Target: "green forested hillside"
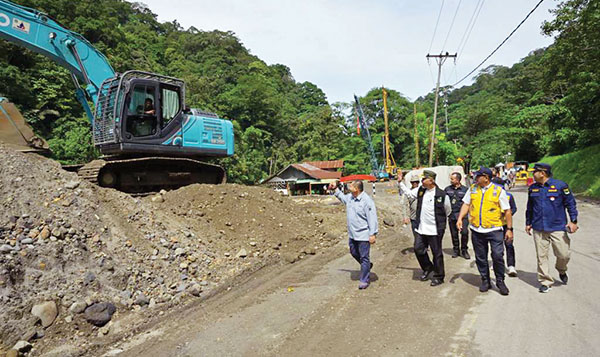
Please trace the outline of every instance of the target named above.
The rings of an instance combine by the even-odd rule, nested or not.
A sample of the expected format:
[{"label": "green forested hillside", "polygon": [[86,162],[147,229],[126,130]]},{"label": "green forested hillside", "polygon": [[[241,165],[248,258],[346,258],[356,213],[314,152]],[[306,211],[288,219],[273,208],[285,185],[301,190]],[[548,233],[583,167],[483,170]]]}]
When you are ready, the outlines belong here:
[{"label": "green forested hillside", "polygon": [[573,192],[600,199],[600,145],[594,145],[581,150],[562,155],[543,157],[541,161],[552,165],[553,174],[555,178],[565,181],[569,184]]},{"label": "green forested hillside", "polygon": [[542,24],[542,32],[557,37],[554,43],[546,49],[536,50],[519,62],[509,68],[500,66],[490,66],[481,72],[472,86],[460,88],[450,92],[450,136],[456,139],[473,158],[474,162],[489,164],[499,161],[510,151],[512,159],[535,161],[548,154],[554,155],[581,149],[600,142],[600,56],[600,1],[570,0],[561,2],[555,13],[556,17],[554,21]]},{"label": "green forested hillside", "polygon": [[[473,165],[492,165],[505,160],[522,160],[535,161],[547,155],[557,155],[585,148],[600,142],[600,2],[587,0],[560,1],[553,21],[540,25],[546,35],[555,37],[555,42],[547,48],[534,50],[518,63],[510,67],[491,65],[480,71],[473,85],[457,88],[443,88],[448,94],[448,111],[449,125],[446,129],[443,109],[440,105],[434,164],[454,164],[457,157],[471,156]],[[392,98],[393,121],[391,135],[396,159],[404,166],[414,166],[413,120],[412,107],[396,96]],[[434,94],[430,93],[416,100],[421,164],[427,163],[429,139],[433,112]],[[373,90],[363,98],[372,114],[377,114],[376,130],[381,134],[383,125],[379,91]]]},{"label": "green forested hillside", "polygon": [[[186,100],[189,106],[213,111],[235,123],[236,155],[223,161],[230,182],[255,183],[289,163],[307,160],[346,159],[346,173],[370,172],[365,142],[356,134],[356,121],[349,98],[347,103],[328,103],[324,92],[311,82],[296,82],[289,68],[281,64],[269,65],[251,53],[233,33],[182,28],[178,23],[159,23],[153,13],[142,4],[113,0],[90,1],[42,0],[19,0],[15,2],[46,12],[71,30],[79,32],[104,53],[117,72],[132,69],[147,70],[184,79],[187,83]],[[561,154],[599,143],[600,125],[600,2],[588,0],[568,0],[560,4],[554,21],[540,25],[545,33],[556,37],[555,43],[546,49],[538,49],[510,68],[492,65],[480,72],[473,85],[455,89],[447,87],[449,124],[446,131],[443,115],[438,117],[435,164],[454,164],[459,156],[471,155],[473,164],[493,164],[506,158],[534,161],[544,156]],[[73,87],[68,72],[45,58],[1,40],[0,45],[0,94],[16,103],[39,134],[49,140],[55,158],[66,163],[84,162],[97,155],[92,146],[88,122],[73,93]],[[429,93],[413,102],[401,95],[398,88],[387,88],[391,138],[395,160],[403,167],[415,166],[414,123],[413,104],[417,110],[416,120],[421,164],[427,163],[433,108],[433,93]],[[369,121],[374,147],[380,153],[383,128],[383,109],[381,88],[374,88],[360,98]]]},{"label": "green forested hillside", "polygon": [[[159,23],[152,12],[139,3],[131,3],[115,0],[92,1],[44,0],[22,0],[17,3],[46,12],[66,27],[83,35],[107,56],[114,69],[121,72],[130,69],[146,70],[185,79],[187,85],[186,98],[188,106],[213,111],[234,122],[236,141],[236,156],[225,161],[230,182],[254,183],[283,164],[302,159],[332,159],[340,151],[331,149],[343,139],[343,127],[340,116],[333,115],[324,93],[312,83],[295,81],[289,68],[283,65],[268,65],[248,51],[233,33],[216,31],[205,32],[192,28],[184,29],[176,23]],[[97,155],[92,148],[88,122],[74,95],[73,85],[67,71],[45,58],[4,41],[0,41],[0,94],[7,97],[17,104],[36,131],[49,140],[55,158],[67,163],[84,162]]]}]

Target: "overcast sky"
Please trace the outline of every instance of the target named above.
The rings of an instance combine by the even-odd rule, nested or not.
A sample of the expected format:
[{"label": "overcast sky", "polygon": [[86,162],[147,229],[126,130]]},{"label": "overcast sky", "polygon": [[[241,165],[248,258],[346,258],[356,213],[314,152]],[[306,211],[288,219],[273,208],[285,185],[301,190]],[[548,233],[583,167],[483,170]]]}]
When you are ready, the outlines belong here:
[{"label": "overcast sky", "polygon": [[[435,85],[437,66],[433,60],[429,66],[425,56],[429,50],[442,0],[363,1],[353,0],[251,0],[210,0],[143,0],[162,22],[176,20],[185,28],[193,26],[201,30],[233,31],[249,51],[269,64],[281,63],[288,66],[297,81],[309,81],[322,88],[330,102],[351,101],[353,94],[364,95],[373,87],[384,86],[397,90],[412,99],[428,93]],[[467,26],[478,4],[482,3],[473,28],[455,64],[450,58],[443,67],[441,84],[452,84],[465,75],[490,53],[516,26],[539,0],[444,0],[439,24],[430,53],[457,52],[460,43],[467,33]],[[540,24],[554,16],[548,10],[556,7],[556,0],[545,0],[518,31],[483,67],[490,64],[510,65],[517,62],[531,51],[551,44],[552,39],[541,34]],[[459,85],[471,84],[470,78]],[[456,18],[450,32],[451,23],[456,12]]]}]

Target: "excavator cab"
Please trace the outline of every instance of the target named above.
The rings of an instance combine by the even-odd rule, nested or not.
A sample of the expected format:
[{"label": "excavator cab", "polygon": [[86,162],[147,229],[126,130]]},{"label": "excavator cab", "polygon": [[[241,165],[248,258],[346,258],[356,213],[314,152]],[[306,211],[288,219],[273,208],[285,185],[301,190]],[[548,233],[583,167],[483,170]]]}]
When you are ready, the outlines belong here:
[{"label": "excavator cab", "polygon": [[[140,71],[130,71],[120,74],[115,72],[105,56],[80,34],[70,31],[45,13],[4,0],[0,0],[0,38],[38,53],[52,60],[69,71],[75,87],[75,94],[91,123],[94,144],[104,156],[100,159],[75,167],[70,168],[89,181],[128,192],[151,192],[166,188],[175,188],[194,183],[220,183],[225,181],[225,172],[222,167],[198,160],[209,158],[232,156],[234,151],[233,125],[231,121],[220,118],[214,114],[194,109],[187,110],[185,103],[185,84],[181,79]],[[6,115],[0,115],[0,140],[5,141],[4,129],[12,126],[22,133],[18,120],[8,120]],[[31,135],[22,135],[25,142],[31,141]]]},{"label": "excavator cab", "polygon": [[171,132],[174,127],[181,123],[181,119],[183,112],[183,107],[181,99],[181,87],[159,82],[143,80],[140,81],[136,80],[130,86],[130,90],[125,99],[123,117],[125,121],[125,130],[124,135],[126,140],[133,140],[133,141],[158,137],[163,137]]},{"label": "excavator cab", "polygon": [[194,109],[187,109],[185,105],[185,86],[183,81],[175,78],[139,71],[129,71],[104,81],[98,93],[98,99],[95,107],[93,125],[93,137],[95,145],[105,157],[83,167],[82,176],[92,178],[97,177],[97,181],[101,186],[114,187],[127,192],[144,191],[151,191],[157,188],[179,187],[192,183],[221,183],[225,181],[225,171],[219,166],[197,160],[212,157],[225,157],[233,155],[233,126],[231,121],[220,118],[214,114]]},{"label": "excavator cab", "polygon": [[139,71],[130,71],[105,81],[100,89],[94,117],[93,129],[94,143],[104,155],[141,154],[172,155],[188,157],[226,157],[233,155],[233,127],[232,123],[211,113],[187,109],[185,105],[185,86],[183,81],[175,78]]},{"label": "excavator cab", "polygon": [[157,128],[158,124],[157,115],[157,111],[154,104],[156,101],[156,89],[154,85],[137,84],[127,99],[128,105],[125,106],[126,110],[125,118],[126,128],[126,137],[130,139],[134,137],[138,138],[156,134],[158,132]]}]

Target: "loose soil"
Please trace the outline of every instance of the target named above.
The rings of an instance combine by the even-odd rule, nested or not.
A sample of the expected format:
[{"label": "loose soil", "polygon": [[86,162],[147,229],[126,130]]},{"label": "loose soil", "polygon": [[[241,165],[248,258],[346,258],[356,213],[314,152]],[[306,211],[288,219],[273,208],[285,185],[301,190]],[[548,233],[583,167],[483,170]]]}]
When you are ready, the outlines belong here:
[{"label": "loose soil", "polygon": [[[233,285],[265,267],[286,265],[326,251],[346,237],[344,208],[332,197],[301,199],[288,198],[266,188],[237,185],[194,185],[148,197],[134,197],[114,190],[97,187],[62,169],[58,163],[34,154],[24,154],[0,145],[0,248],[0,352],[10,349],[17,341],[26,339],[34,345],[28,355],[83,355],[135,333],[174,308],[183,309],[190,304],[197,303]],[[77,302],[89,305],[100,302],[111,302],[118,308],[107,327],[100,328],[87,323],[83,314],[71,312],[68,308]],[[46,301],[54,301],[58,307],[58,317],[45,330],[31,313],[32,306]]]}]

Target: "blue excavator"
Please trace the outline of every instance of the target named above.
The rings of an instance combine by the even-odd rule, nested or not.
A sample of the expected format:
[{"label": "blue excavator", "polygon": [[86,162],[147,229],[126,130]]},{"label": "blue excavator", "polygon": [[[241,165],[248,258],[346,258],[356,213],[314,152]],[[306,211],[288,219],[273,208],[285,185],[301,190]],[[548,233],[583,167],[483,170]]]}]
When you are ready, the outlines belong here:
[{"label": "blue excavator", "polygon": [[[206,159],[232,156],[234,151],[234,135],[231,121],[223,119],[212,113],[187,107],[185,103],[185,82],[179,79],[158,74],[134,70],[121,73],[115,72],[104,55],[82,36],[67,29],[45,13],[4,0],[0,0],[0,38],[43,55],[69,70],[74,84],[76,97],[83,107],[90,121],[94,146],[101,152],[102,158],[85,164],[70,167],[82,177],[101,186],[115,188],[125,192],[140,193],[180,187],[194,183],[223,183],[227,179],[223,167],[201,161]],[[16,129],[15,133],[30,143],[37,143],[38,148],[44,149],[44,144],[38,139],[17,129],[24,127],[22,118],[10,103],[0,101],[0,131],[4,128]],[[2,131],[0,137],[9,141],[7,131]]]}]

